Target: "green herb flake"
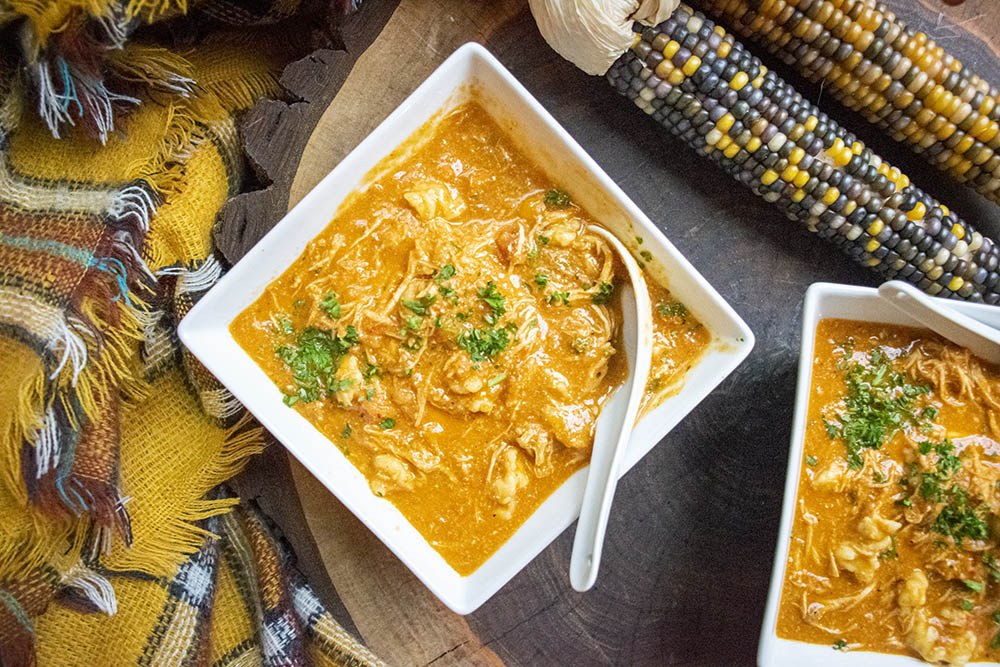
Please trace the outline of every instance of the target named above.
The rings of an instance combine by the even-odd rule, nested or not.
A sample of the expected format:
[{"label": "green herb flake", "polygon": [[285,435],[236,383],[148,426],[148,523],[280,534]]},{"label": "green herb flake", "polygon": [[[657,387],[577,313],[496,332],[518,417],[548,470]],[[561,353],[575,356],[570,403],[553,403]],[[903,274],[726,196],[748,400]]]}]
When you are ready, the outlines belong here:
[{"label": "green herb flake", "polygon": [[373,378],[381,376],[381,369],[375,364],[369,361],[368,361],[366,366],[362,373],[362,377],[366,380],[370,380]]},{"label": "green herb flake", "polygon": [[970,501],[968,491],[954,482],[954,474],[961,469],[961,460],[955,451],[954,445],[948,440],[938,443],[924,441],[918,444],[918,449],[922,455],[929,457],[933,456],[934,468],[913,474],[913,482],[921,497],[939,507],[938,513],[931,524],[931,529],[943,535],[950,537],[960,548],[966,538],[973,540],[984,540],[990,537],[988,506],[983,503],[974,506]]},{"label": "green herb flake", "polygon": [[572,203],[569,194],[559,189],[550,189],[545,193],[544,200],[545,205],[550,208],[568,208]]},{"label": "green herb flake", "polygon": [[276,324],[281,332],[286,335],[290,335],[294,333],[294,328],[289,317],[284,314],[277,314],[274,318]]},{"label": "green herb flake", "polygon": [[983,583],[978,581],[964,579],[962,581],[967,588],[975,592],[979,593],[983,592],[984,588],[985,588]]},{"label": "green herb flake", "polygon": [[327,330],[314,327],[307,327],[298,334],[294,343],[275,347],[275,354],[287,367],[292,373],[296,389],[285,396],[286,405],[294,405],[297,401],[310,402],[329,396],[341,388],[342,383],[336,379],[336,372],[343,358],[351,347],[358,344],[358,336],[354,326],[349,326],[343,336],[338,336]]},{"label": "green herb flake", "polygon": [[386,430],[394,428],[396,424],[395,420],[391,417],[387,417],[382,420],[379,425],[381,429]]},{"label": "green herb flake", "polygon": [[439,284],[453,277],[456,273],[455,267],[450,263],[444,265],[436,271],[433,277],[434,281]]},{"label": "green herb flake", "polygon": [[341,318],[341,305],[335,292],[331,291],[326,293],[320,302],[319,307],[328,316],[333,319]]},{"label": "green herb flake", "polygon": [[991,580],[994,582],[1000,583],[1000,565],[993,554],[984,554],[982,561],[988,571]]},{"label": "green herb flake", "polygon": [[486,286],[477,290],[478,298],[491,309],[493,315],[497,317],[501,316],[506,312],[505,305],[505,298],[497,289],[496,285],[493,281],[489,281]]},{"label": "green herb flake", "polygon": [[839,651],[845,651],[849,648],[846,640],[841,638],[835,641],[832,646],[833,649]]},{"label": "green herb flake", "polygon": [[844,401],[845,408],[836,431],[828,431],[832,438],[841,438],[846,446],[848,464],[853,469],[861,468],[863,461],[861,453],[865,449],[879,449],[908,423],[918,423],[919,415],[914,413],[914,405],[917,399],[931,391],[927,386],[910,384],[904,374],[892,368],[889,359],[880,348],[873,349],[867,356],[865,363],[851,359],[847,354],[845,344],[845,356],[841,363],[847,391]]},{"label": "green herb flake", "polygon": [[543,288],[548,284],[549,280],[548,276],[540,273],[535,275],[534,282],[538,287]]},{"label": "green herb flake", "polygon": [[600,283],[596,292],[592,294],[592,300],[594,304],[603,305],[610,303],[613,294],[614,288],[611,283],[604,282]]},{"label": "green herb flake", "polygon": [[806,455],[805,460],[806,464],[810,466],[814,466],[818,464],[818,459],[814,456],[810,455]]},{"label": "green herb flake", "polygon": [[507,328],[485,328],[483,329],[472,329],[465,331],[459,335],[456,341],[459,348],[469,353],[472,362],[477,363],[493,359],[509,345],[510,337]]},{"label": "green herb flake", "polygon": [[879,558],[885,560],[898,558],[897,544],[895,535],[891,535],[891,544],[890,548],[883,551],[879,553]]},{"label": "green herb flake", "polygon": [[679,318],[685,318],[688,313],[686,306],[682,303],[678,302],[674,302],[670,303],[666,302],[661,302],[656,307],[656,311],[661,317],[668,318],[678,317]]},{"label": "green herb flake", "polygon": [[406,328],[413,331],[417,330],[421,327],[422,321],[420,317],[414,315],[406,318],[405,320]]},{"label": "green herb flake", "polygon": [[653,257],[652,253],[648,250],[641,250],[640,255],[644,261],[649,262],[653,261]]},{"label": "green herb flake", "polygon": [[923,418],[929,421],[933,421],[938,417],[939,413],[938,409],[933,406],[926,406],[923,410],[922,414]]},{"label": "green herb flake", "polygon": [[546,236],[542,235],[538,235],[537,240],[540,245],[548,245],[550,241],[550,238]]},{"label": "green herb flake", "polygon": [[431,306],[437,298],[433,295],[427,295],[419,299],[402,299],[401,304],[416,315],[422,317],[428,315],[430,306]]},{"label": "green herb flake", "polygon": [[491,387],[495,386],[501,382],[507,377],[507,373],[500,373],[489,380],[487,384]]},{"label": "green herb flake", "polygon": [[353,430],[351,425],[346,423],[341,433],[341,437],[344,439],[348,439],[351,435]]},{"label": "green herb flake", "polygon": [[547,295],[546,299],[546,303],[551,305],[561,303],[564,305],[569,306],[569,292],[564,292],[556,291]]},{"label": "green herb flake", "polygon": [[960,608],[964,611],[971,611],[974,609],[974,605],[971,601],[967,599],[963,599],[960,604]]}]

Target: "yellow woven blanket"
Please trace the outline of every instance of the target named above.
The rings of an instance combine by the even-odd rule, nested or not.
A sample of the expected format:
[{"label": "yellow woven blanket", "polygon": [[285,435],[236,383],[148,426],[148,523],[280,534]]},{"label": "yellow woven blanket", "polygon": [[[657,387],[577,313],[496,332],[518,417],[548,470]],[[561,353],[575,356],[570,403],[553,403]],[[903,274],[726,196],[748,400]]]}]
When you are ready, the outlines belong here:
[{"label": "yellow woven blanket", "polygon": [[[95,0],[0,0],[0,39],[18,32],[23,62],[0,62],[0,665],[86,665],[379,663],[332,619],[294,568],[291,556],[261,513],[220,486],[263,446],[263,434],[228,393],[176,343],[175,324],[223,272],[212,254],[212,225],[224,201],[242,187],[243,173],[234,116],[264,96],[279,94],[277,76],[292,55],[281,29],[212,33],[181,53],[151,42],[125,42],[139,23],[183,12],[184,4]],[[200,5],[236,22],[265,23],[289,14],[298,3],[278,2],[257,13],[215,0]]]}]

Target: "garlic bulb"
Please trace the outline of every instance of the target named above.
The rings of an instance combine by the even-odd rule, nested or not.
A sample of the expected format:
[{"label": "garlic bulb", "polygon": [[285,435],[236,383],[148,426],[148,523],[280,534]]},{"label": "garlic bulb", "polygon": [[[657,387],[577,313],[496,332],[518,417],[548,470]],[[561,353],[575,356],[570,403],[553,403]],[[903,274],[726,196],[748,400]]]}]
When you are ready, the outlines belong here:
[{"label": "garlic bulb", "polygon": [[530,7],[542,35],[554,50],[588,74],[603,75],[620,55],[630,48],[635,38],[631,23],[638,21],[648,25],[655,25],[667,19],[679,5],[680,0],[529,0]]}]

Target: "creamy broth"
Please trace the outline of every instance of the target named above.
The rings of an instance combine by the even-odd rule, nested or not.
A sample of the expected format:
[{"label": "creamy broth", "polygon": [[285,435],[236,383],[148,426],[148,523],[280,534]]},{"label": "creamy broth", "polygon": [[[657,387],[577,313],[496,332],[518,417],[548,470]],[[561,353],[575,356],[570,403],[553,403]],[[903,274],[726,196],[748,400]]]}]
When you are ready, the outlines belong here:
[{"label": "creamy broth", "polygon": [[912,655],[930,662],[957,664],[1000,660],[1000,549],[997,517],[1000,477],[1000,371],[925,330],[842,320],[823,320],[818,327],[801,475],[778,623],[779,636],[828,645],[837,650],[861,650]]},{"label": "creamy broth", "polygon": [[[557,487],[589,460],[596,414],[627,373],[624,355],[618,350],[621,315],[616,292],[626,275],[609,245],[585,228],[595,221],[524,157],[478,104],[468,102],[436,121],[427,140],[418,143],[343,205],[333,221],[230,327],[235,338],[286,394],[286,401],[326,435],[368,479],[372,492],[392,502],[454,569],[465,576],[477,569]],[[679,388],[686,371],[704,354],[712,336],[662,287],[649,282],[655,317],[655,357],[644,408],[650,410]]]}]

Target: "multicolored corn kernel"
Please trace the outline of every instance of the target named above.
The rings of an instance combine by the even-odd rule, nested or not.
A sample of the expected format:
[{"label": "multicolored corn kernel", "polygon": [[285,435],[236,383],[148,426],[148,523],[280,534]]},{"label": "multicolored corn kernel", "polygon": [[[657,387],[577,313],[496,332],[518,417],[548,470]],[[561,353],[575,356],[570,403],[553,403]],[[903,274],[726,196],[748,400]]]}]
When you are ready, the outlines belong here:
[{"label": "multicolored corn kernel", "polygon": [[[995,244],[914,185],[905,174],[885,161],[765,67],[730,35],[701,14],[682,4],[668,20],[656,27],[643,29],[633,49],[618,60],[608,73],[609,83],[672,133],[710,159],[765,200],[776,204],[790,217],[835,244],[862,265],[876,269],[886,278],[903,278],[932,294],[1000,304],[1000,251]],[[666,80],[659,72],[668,52],[674,55]],[[683,71],[695,52],[700,53],[698,67]],[[747,82],[736,89],[730,84],[743,81]],[[762,0],[766,4],[786,0]]]},{"label": "multicolored corn kernel", "polygon": [[838,99],[934,164],[995,202],[1000,203],[1000,112],[997,102],[1000,93],[920,31],[914,31],[876,0],[698,0],[698,5],[743,36],[755,40],[814,82],[823,81]]}]

